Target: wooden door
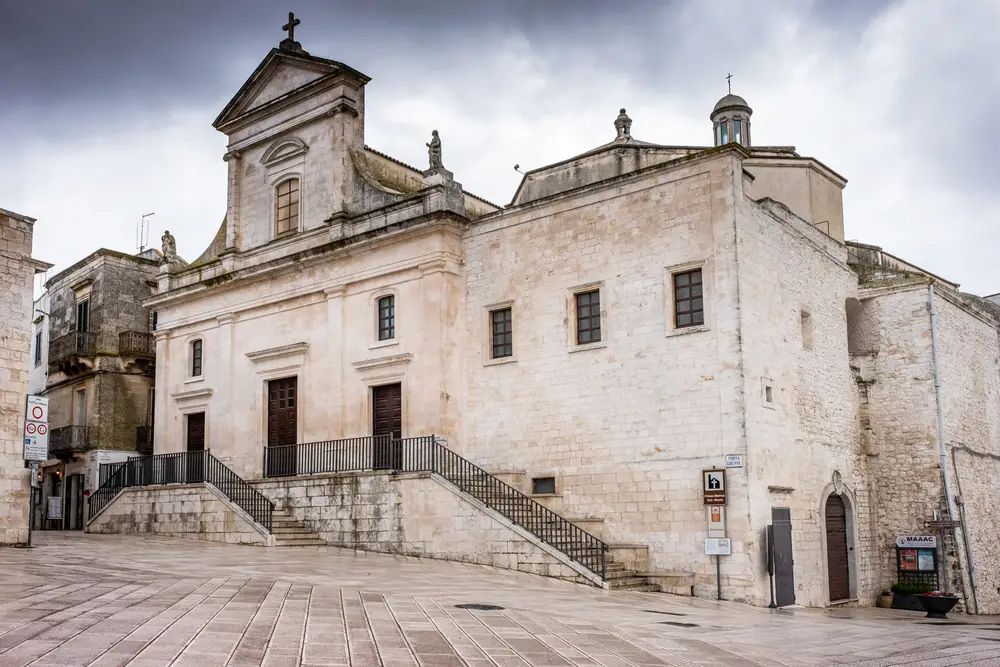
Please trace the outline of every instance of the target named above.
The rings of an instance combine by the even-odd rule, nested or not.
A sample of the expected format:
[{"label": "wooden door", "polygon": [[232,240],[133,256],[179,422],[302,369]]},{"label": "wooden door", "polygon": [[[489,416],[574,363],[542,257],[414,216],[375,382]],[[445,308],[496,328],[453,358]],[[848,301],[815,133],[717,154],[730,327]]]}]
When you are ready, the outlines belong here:
[{"label": "wooden door", "polygon": [[373,429],[374,443],[373,452],[374,458],[373,465],[374,469],[402,469],[402,445],[399,441],[402,437],[402,400],[401,383],[373,387]]},{"label": "wooden door", "polygon": [[847,523],[846,508],[840,495],[831,495],[827,500],[825,508],[828,577],[830,602],[851,598],[848,556]]},{"label": "wooden door", "polygon": [[268,420],[266,471],[266,476],[280,476],[295,475],[297,471],[297,399],[297,376],[268,381]]},{"label": "wooden door", "polygon": [[183,482],[197,482],[204,481],[205,422],[205,412],[193,413],[187,415],[187,453],[185,457]]}]

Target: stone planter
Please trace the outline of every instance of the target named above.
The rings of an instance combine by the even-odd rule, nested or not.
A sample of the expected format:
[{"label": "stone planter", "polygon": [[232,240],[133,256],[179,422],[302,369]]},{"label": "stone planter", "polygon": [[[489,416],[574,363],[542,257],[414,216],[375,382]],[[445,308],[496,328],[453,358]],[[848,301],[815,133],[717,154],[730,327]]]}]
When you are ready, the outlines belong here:
[{"label": "stone planter", "polygon": [[952,596],[941,596],[917,595],[916,597],[922,609],[927,612],[926,618],[947,619],[947,613],[957,605],[959,598]]},{"label": "stone planter", "polygon": [[905,594],[895,593],[893,596],[891,608],[898,609],[916,611],[925,611],[917,599],[920,596],[913,594]]},{"label": "stone planter", "polygon": [[889,594],[890,595],[879,595],[877,598],[877,606],[881,608],[893,608],[893,595]]}]

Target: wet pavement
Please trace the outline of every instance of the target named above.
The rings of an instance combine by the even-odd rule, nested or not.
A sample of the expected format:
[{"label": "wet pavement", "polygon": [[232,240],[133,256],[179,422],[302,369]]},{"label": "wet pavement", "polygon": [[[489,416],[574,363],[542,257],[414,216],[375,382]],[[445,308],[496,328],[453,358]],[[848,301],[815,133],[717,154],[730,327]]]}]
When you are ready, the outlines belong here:
[{"label": "wet pavement", "polygon": [[933,621],[916,612],[876,609],[813,609],[767,610],[746,605],[650,593],[611,592],[489,567],[324,547],[273,549],[141,536],[112,536],[37,532],[33,549],[0,549],[0,667],[51,666],[217,667],[371,666],[477,667],[590,665],[607,667],[708,666],[914,665],[924,667],[951,665],[1000,666],[1000,618],[953,615],[951,621]]}]

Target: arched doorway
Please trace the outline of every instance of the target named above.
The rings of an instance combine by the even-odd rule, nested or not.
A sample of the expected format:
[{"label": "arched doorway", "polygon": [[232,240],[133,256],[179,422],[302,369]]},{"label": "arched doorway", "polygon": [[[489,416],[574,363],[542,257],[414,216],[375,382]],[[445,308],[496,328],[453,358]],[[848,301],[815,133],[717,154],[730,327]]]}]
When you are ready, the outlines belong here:
[{"label": "arched doorway", "polygon": [[831,602],[849,599],[851,595],[849,555],[848,550],[848,532],[847,509],[841,496],[837,494],[831,494],[827,499],[825,506],[826,543],[827,555],[827,564],[829,591],[829,598]]}]

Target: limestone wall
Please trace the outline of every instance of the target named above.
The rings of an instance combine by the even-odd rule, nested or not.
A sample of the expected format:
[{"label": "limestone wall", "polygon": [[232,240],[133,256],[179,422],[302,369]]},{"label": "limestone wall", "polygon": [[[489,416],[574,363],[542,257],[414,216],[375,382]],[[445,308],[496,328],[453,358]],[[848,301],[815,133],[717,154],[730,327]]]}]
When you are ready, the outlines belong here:
[{"label": "limestone wall", "polygon": [[[528,485],[532,476],[556,476],[565,516],[604,518],[603,538],[611,543],[648,543],[651,568],[689,568],[714,585],[715,564],[703,551],[708,524],[701,496],[701,469],[724,463],[724,455],[742,448],[738,323],[736,318],[734,196],[743,181],[738,159],[726,153],[668,170],[519,208],[472,225],[466,237],[463,433],[453,446],[474,462],[492,471],[524,470]],[[704,272],[707,310],[705,326],[677,330],[673,321],[671,272],[700,266]],[[573,291],[599,287],[603,337],[599,345],[575,345]],[[489,358],[489,311],[507,303],[513,310],[514,357],[499,363]],[[735,554],[727,561],[740,572],[745,558],[746,492],[736,493],[731,515]],[[723,593],[741,598],[747,580],[734,578]]]},{"label": "limestone wall", "polygon": [[206,484],[190,484],[126,489],[99,514],[87,527],[87,532],[109,534],[127,534],[144,533],[209,541],[240,544],[267,545],[269,537],[262,534],[235,508]]},{"label": "limestone wall", "polygon": [[256,482],[254,486],[280,508],[288,508],[293,516],[333,545],[383,552],[482,564],[586,583],[588,579],[536,541],[527,539],[504,518],[430,474],[372,474],[319,475],[288,480]]},{"label": "limestone wall", "polygon": [[29,470],[23,466],[23,444],[25,403],[29,377],[29,354],[33,333],[31,321],[33,298],[32,290],[35,265],[31,262],[32,234],[32,223],[20,217],[12,217],[0,209],[0,332],[0,545],[26,545],[28,538],[29,494],[30,490]]},{"label": "limestone wall", "polygon": [[743,339],[746,404],[747,452],[746,468],[729,470],[731,479],[746,473],[751,497],[752,551],[757,603],[767,603],[769,596],[763,533],[770,522],[772,508],[791,509],[796,603],[824,607],[829,601],[824,510],[827,496],[840,492],[849,513],[849,559],[852,596],[871,604],[877,592],[877,561],[872,554],[874,518],[869,495],[871,479],[865,454],[860,451],[858,437],[857,392],[848,361],[845,302],[856,293],[857,278],[847,265],[844,247],[790,212],[784,206],[764,201],[761,205],[746,200],[747,218],[740,231],[740,305]]}]

